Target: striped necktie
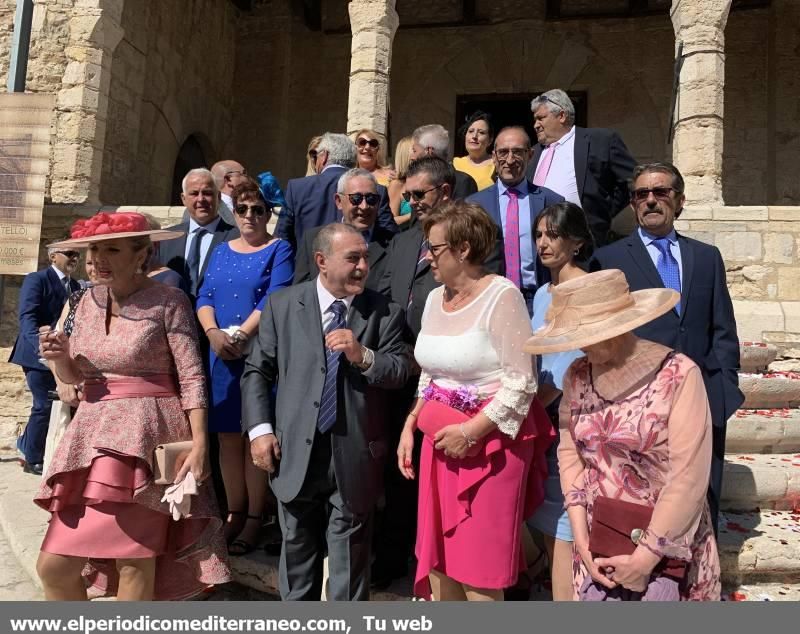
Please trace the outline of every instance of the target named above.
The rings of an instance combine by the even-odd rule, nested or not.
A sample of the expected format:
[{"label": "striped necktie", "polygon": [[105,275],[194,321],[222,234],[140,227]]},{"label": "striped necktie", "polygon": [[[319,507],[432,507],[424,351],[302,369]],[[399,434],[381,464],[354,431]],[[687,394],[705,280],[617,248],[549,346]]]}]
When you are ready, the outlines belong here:
[{"label": "striped necktie", "polygon": [[[337,378],[341,352],[334,352],[326,348],[326,375],[320,405],[317,426],[320,433],[325,433],[333,427],[337,419]],[[325,330],[324,336],[333,331],[344,327],[346,319],[346,305],[340,300],[335,300],[327,310],[333,314],[333,318]]]}]

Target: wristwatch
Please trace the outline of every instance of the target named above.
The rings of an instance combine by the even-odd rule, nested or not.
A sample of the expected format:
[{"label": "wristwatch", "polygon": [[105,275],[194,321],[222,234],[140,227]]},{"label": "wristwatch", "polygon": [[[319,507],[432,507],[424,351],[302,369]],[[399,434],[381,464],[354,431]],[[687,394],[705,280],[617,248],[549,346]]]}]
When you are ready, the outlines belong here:
[{"label": "wristwatch", "polygon": [[374,352],[365,346],[361,346],[362,357],[362,361],[359,363],[353,364],[363,372],[369,369],[373,365],[374,361]]}]

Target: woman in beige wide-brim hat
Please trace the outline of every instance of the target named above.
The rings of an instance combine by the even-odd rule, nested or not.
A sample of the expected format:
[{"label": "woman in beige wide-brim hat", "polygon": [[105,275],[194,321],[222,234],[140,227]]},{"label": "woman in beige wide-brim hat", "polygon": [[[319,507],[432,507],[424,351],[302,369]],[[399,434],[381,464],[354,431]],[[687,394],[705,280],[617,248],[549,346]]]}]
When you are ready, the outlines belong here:
[{"label": "woman in beige wide-brim hat", "polygon": [[[564,379],[560,416],[561,443],[558,451],[561,483],[575,540],[576,562],[573,585],[581,600],[719,600],[721,590],[719,561],[706,498],[711,464],[711,420],[701,371],[689,358],[666,347],[634,336],[633,329],[673,309],[679,300],[678,292],[661,288],[630,292],[623,272],[609,269],[562,283],[552,289],[552,303],[546,315],[546,323],[525,343],[525,351],[534,354],[580,349],[587,355],[571,364]],[[633,554],[595,557],[590,548],[594,510],[601,496],[652,508],[650,523],[630,539],[637,541]],[[666,559],[686,561],[686,576],[680,583],[660,572]]]}]

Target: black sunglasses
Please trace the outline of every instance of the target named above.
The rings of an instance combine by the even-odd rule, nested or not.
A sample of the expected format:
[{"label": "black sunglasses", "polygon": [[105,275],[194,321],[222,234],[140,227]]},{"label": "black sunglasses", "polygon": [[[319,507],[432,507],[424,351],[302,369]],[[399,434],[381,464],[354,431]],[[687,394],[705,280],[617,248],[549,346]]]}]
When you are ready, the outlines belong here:
[{"label": "black sunglasses", "polygon": [[439,185],[426,190],[420,190],[404,191],[402,194],[403,199],[407,202],[409,202],[413,196],[413,199],[418,202],[423,200],[426,194],[439,188],[443,185]]},{"label": "black sunglasses", "polygon": [[376,193],[368,193],[364,194],[360,193],[353,193],[351,194],[347,194],[349,200],[351,204],[357,207],[361,205],[362,201],[366,200],[367,205],[371,207],[377,205],[380,200],[380,195]]},{"label": "black sunglasses", "polygon": [[672,192],[677,192],[676,188],[668,187],[656,187],[654,188],[641,188],[634,190],[631,194],[631,200],[636,203],[640,203],[646,201],[649,197],[651,192],[657,200],[667,200]]},{"label": "black sunglasses", "polygon": [[358,147],[363,147],[367,145],[376,150],[379,146],[379,141],[376,139],[367,139],[362,137],[357,140]]},{"label": "black sunglasses", "polygon": [[316,162],[318,154],[317,150],[312,149],[308,151],[308,155],[309,157],[312,161]]},{"label": "black sunglasses", "polygon": [[238,204],[235,208],[236,214],[241,217],[245,217],[248,213],[248,211],[252,211],[253,215],[257,217],[263,216],[267,213],[267,209],[264,205],[256,204],[257,205]]},{"label": "black sunglasses", "polygon": [[61,254],[65,256],[70,259],[77,258],[81,257],[80,256],[80,252],[78,251],[69,250],[67,251],[56,251],[56,253]]}]

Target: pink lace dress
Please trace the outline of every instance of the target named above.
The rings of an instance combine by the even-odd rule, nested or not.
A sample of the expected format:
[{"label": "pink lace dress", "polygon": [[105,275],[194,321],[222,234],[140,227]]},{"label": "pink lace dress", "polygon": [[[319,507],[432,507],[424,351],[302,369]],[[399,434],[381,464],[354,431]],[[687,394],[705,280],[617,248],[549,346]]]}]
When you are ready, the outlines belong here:
[{"label": "pink lace dress", "polygon": [[[690,562],[687,578],[680,588],[681,600],[704,601],[721,599],[720,565],[706,497],[711,463],[711,421],[704,384],[699,368],[685,355],[670,352],[652,381],[625,399],[617,402],[605,401],[595,390],[591,376],[591,366],[586,358],[579,359],[570,366],[564,381],[564,396],[560,407],[561,441],[558,453],[562,487],[567,506],[580,505],[586,507],[590,527],[594,500],[600,495],[654,507],[651,522],[639,544],[660,556],[680,559]],[[576,595],[588,573],[578,553],[573,551],[574,584]]]},{"label": "pink lace dress", "polygon": [[207,407],[205,381],[198,347],[194,316],[188,298],[179,290],[156,283],[133,294],[107,333],[108,288],[96,286],[84,295],[78,307],[70,343],[71,353],[87,383],[102,395],[104,384],[140,386],[148,377],[169,386],[158,396],[115,397],[110,400],[92,397],[82,402],[56,451],[35,502],[53,514],[42,547],[43,552],[88,558],[84,574],[96,589],[114,594],[117,583],[114,559],[157,557],[155,592],[156,599],[182,599],[198,594],[207,586],[230,581],[218,512],[212,486],[203,486],[192,501],[191,516],[174,522],[161,499],[166,487],[153,484],[152,463],[154,449],[158,444],[189,440],[193,437],[185,410]]}]

